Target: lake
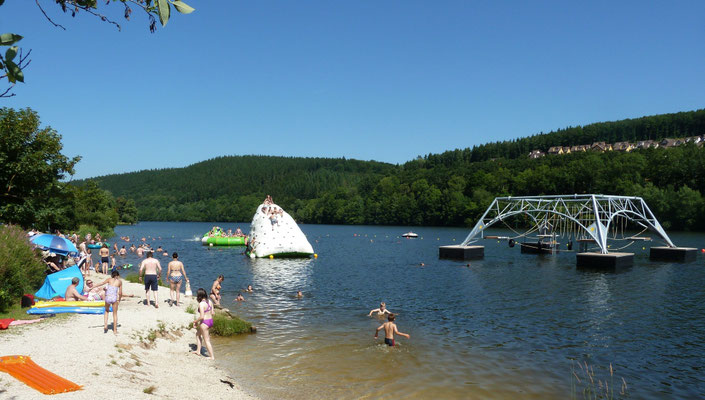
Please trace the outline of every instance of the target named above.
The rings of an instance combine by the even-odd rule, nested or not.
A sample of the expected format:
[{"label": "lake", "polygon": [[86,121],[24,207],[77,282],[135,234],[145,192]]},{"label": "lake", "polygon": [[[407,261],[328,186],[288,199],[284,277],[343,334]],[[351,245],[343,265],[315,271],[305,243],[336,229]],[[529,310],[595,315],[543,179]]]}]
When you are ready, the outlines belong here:
[{"label": "lake", "polygon": [[[577,363],[590,365],[596,379],[606,381],[617,399],[624,377],[630,398],[647,399],[678,398],[704,398],[703,355],[705,351],[705,269],[701,253],[695,263],[650,262],[647,247],[658,242],[637,243],[627,250],[635,253],[634,266],[617,272],[576,270],[574,252],[565,252],[554,255],[528,255],[495,240],[483,240],[485,259],[465,262],[438,259],[438,245],[459,244],[471,229],[430,227],[300,225],[319,257],[308,259],[250,259],[241,254],[243,248],[208,248],[200,244],[200,237],[214,225],[247,231],[249,223],[189,223],[143,222],[133,226],[118,226],[115,233],[134,237],[154,237],[152,245],[179,252],[195,292],[199,286],[208,289],[217,275],[224,274],[223,304],[258,327],[258,333],[214,341],[217,363],[229,372],[245,389],[262,398],[424,398],[545,399],[582,398],[582,390],[590,386]],[[366,315],[382,301],[396,314],[399,331],[411,334],[411,339],[397,338],[398,348],[389,348],[372,336],[382,320]],[[705,247],[703,234],[668,233],[678,246]],[[419,239],[404,239],[399,236],[410,229],[419,234]],[[231,303],[240,291],[247,302]],[[123,262],[140,263],[132,253]],[[161,300],[168,299],[168,291],[161,289]],[[251,283],[254,294],[242,290]],[[169,257],[158,257],[165,267]],[[300,300],[295,295],[299,289],[305,296]],[[489,234],[507,234],[498,229]],[[610,363],[615,373],[610,378]]]}]

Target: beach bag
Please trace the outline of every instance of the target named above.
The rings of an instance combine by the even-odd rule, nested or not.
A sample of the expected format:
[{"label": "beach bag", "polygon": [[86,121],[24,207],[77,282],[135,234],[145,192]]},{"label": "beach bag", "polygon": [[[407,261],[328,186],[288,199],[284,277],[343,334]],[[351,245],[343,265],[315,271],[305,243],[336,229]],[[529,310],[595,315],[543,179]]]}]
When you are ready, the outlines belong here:
[{"label": "beach bag", "polygon": [[186,283],[185,290],[185,296],[188,297],[192,297],[192,291],[190,286],[190,282],[187,281]]},{"label": "beach bag", "polygon": [[21,307],[23,308],[30,307],[35,304],[34,297],[32,294],[25,294],[22,296],[21,303]]}]

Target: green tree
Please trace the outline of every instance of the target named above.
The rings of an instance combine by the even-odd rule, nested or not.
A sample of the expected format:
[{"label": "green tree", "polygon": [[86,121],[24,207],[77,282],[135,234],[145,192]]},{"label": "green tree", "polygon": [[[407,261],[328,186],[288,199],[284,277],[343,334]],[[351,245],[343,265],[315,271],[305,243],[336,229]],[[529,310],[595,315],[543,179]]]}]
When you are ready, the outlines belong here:
[{"label": "green tree", "polygon": [[0,111],[0,221],[7,223],[15,223],[26,227],[35,225],[43,217],[42,224],[48,221],[56,205],[51,203],[66,197],[66,187],[59,180],[74,173],[74,165],[79,161],[80,157],[69,158],[61,153],[62,147],[61,136],[50,127],[40,128],[40,119],[36,112],[29,109],[17,111],[3,107]]}]

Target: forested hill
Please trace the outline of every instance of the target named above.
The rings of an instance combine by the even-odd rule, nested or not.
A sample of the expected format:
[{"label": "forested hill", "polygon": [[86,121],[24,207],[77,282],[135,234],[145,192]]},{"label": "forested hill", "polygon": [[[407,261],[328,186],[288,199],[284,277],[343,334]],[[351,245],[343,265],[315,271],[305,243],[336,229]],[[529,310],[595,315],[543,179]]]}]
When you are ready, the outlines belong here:
[{"label": "forested hill", "polygon": [[700,110],[666,114],[617,121],[596,123],[583,126],[570,127],[547,133],[542,133],[531,136],[508,141],[489,143],[462,150],[458,149],[435,155],[429,154],[426,158],[434,162],[451,163],[459,160],[473,162],[490,160],[496,158],[515,158],[527,155],[531,150],[540,150],[545,152],[552,146],[566,146],[589,145],[595,142],[603,141],[609,143],[621,142],[625,141],[634,142],[641,140],[658,140],[666,138],[680,138],[705,134],[705,108]]},{"label": "forested hill", "polygon": [[376,181],[392,172],[395,166],[378,162],[341,159],[256,156],[227,156],[208,160],[182,168],[150,170],[92,178],[103,188],[110,191],[114,196],[134,199],[138,208],[138,215],[141,220],[174,220],[197,221],[233,220],[238,221],[249,220],[257,206],[267,194],[271,194],[279,203],[289,204],[298,199],[303,200],[315,199],[340,187],[358,187],[366,180]]},{"label": "forested hill", "polygon": [[652,148],[623,152],[580,152],[529,159],[528,151],[556,146],[650,139],[677,138],[705,134],[705,110],[700,110],[576,127],[507,142],[488,144],[469,149],[427,155],[400,166],[376,162],[339,159],[269,157],[264,156],[220,157],[183,168],[146,171],[95,178],[100,186],[118,196],[135,200],[140,220],[207,221],[248,221],[267,193],[299,221],[309,223],[356,224],[441,225],[460,226],[473,224],[495,196],[588,193],[643,196],[666,229],[705,229],[705,148],[700,144],[689,143],[673,148]]}]

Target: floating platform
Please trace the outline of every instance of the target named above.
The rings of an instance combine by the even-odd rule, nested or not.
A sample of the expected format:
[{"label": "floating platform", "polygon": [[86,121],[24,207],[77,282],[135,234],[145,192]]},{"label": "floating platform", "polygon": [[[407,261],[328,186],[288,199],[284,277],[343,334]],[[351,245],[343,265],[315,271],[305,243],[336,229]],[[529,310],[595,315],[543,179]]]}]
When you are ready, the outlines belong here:
[{"label": "floating platform", "polygon": [[633,265],[634,257],[634,253],[611,253],[605,254],[593,252],[585,252],[583,253],[577,253],[576,258],[576,266],[580,268],[609,269],[613,270],[619,268],[630,267]]},{"label": "floating platform", "polygon": [[696,260],[698,251],[696,248],[673,247],[659,246],[650,248],[650,259],[653,260],[671,261],[682,262],[692,262]]},{"label": "floating platform", "polygon": [[476,246],[449,245],[445,246],[439,246],[439,258],[444,259],[450,259],[463,260],[483,258],[484,256],[484,246]]}]

